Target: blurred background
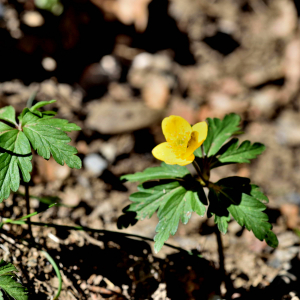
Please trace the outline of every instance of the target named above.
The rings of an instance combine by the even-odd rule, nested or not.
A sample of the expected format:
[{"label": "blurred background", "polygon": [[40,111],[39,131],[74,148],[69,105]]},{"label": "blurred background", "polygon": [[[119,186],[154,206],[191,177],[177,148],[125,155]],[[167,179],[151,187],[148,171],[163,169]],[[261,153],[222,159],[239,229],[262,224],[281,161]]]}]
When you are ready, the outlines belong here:
[{"label": "blurred background", "polygon": [[[67,225],[76,224],[102,229],[117,230],[117,220],[125,206],[129,204],[128,196],[136,190],[136,184],[121,183],[118,177],[160,164],[151,154],[151,150],[159,143],[164,141],[160,125],[162,118],[171,115],[180,115],[192,124],[213,117],[222,118],[225,114],[233,112],[241,115],[243,134],[240,139],[264,143],[268,149],[250,165],[228,166],[213,170],[211,180],[216,181],[225,176],[251,177],[252,182],[260,186],[269,198],[268,214],[281,244],[275,251],[233,222],[229,223],[229,232],[224,237],[225,267],[232,282],[231,298],[250,299],[257,295],[264,295],[265,299],[296,299],[300,284],[299,241],[294,229],[300,229],[299,213],[300,199],[300,44],[299,23],[300,3],[296,0],[48,0],[0,0],[0,106],[13,105],[20,114],[31,94],[36,94],[36,101],[56,99],[57,102],[46,107],[58,112],[58,116],[80,125],[83,131],[70,134],[83,162],[83,170],[74,170],[34,156],[31,193],[40,197],[58,196],[67,207],[54,207],[34,220]],[[180,224],[178,232],[168,240],[174,245],[201,253],[204,259],[200,261],[166,247],[157,255],[152,254],[152,244],[130,240],[51,229],[34,228],[34,235],[50,249],[62,266],[64,282],[62,299],[220,299],[212,297],[226,292],[225,286],[212,283],[217,276],[218,260],[216,239],[213,233],[213,221],[194,215],[187,226]],[[0,250],[0,255],[17,264],[31,293],[40,299],[48,299],[57,287],[56,274],[36,250],[28,248],[16,249],[3,239],[2,244],[10,251]],[[12,196],[1,204],[1,216],[18,218],[23,215],[24,200],[18,196]],[[153,238],[158,218],[154,216],[122,231]],[[26,234],[26,228],[6,226],[11,234]],[[44,204],[33,199],[32,205],[35,210],[42,208]],[[77,257],[70,260],[70,250]]]}]

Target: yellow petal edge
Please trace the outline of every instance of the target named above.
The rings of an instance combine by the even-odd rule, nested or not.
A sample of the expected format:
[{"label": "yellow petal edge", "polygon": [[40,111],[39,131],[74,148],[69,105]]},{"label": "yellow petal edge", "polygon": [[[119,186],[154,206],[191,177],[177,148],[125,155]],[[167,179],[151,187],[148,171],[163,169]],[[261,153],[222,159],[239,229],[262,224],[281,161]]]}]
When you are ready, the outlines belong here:
[{"label": "yellow petal edge", "polygon": [[184,166],[193,162],[195,158],[193,153],[196,149],[202,145],[205,140],[207,136],[208,127],[206,122],[200,122],[191,127],[191,125],[183,118],[179,116],[175,116],[171,115],[162,121],[162,130],[167,142],[160,144],[153,149],[152,153],[154,157],[168,164],[172,165],[176,164]]}]

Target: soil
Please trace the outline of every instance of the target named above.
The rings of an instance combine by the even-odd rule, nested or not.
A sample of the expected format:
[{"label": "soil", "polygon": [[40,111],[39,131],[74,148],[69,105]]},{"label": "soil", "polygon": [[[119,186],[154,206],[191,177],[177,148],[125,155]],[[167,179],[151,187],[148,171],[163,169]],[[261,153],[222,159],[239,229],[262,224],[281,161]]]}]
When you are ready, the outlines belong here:
[{"label": "soil", "polygon": [[[34,155],[30,194],[37,197],[59,197],[62,205],[53,207],[33,217],[32,221],[59,225],[82,226],[103,230],[99,232],[77,231],[64,228],[33,226],[34,243],[39,244],[37,249],[30,240],[27,226],[5,224],[0,233],[0,257],[18,267],[20,279],[29,291],[30,299],[53,299],[58,289],[58,280],[53,268],[40,250],[45,249],[59,265],[63,281],[60,299],[170,299],[174,300],[195,299],[300,299],[300,238],[296,230],[300,228],[299,208],[300,204],[300,70],[299,3],[291,0],[220,0],[216,1],[204,0],[125,0],[61,1],[63,12],[58,16],[48,10],[36,8],[34,1],[0,0],[0,106],[13,105],[19,114],[33,92],[37,101],[56,99],[47,109],[57,111],[57,116],[78,124],[83,130],[69,134],[77,148],[84,167],[80,170],[71,170],[66,166],[60,166],[51,158],[48,162]],[[154,253],[153,242],[132,236],[130,234],[153,238],[158,218],[154,216],[122,230],[117,229],[117,222],[123,208],[130,204],[129,195],[136,190],[137,184],[120,182],[120,175],[137,172],[160,163],[150,154],[153,147],[164,140],[160,125],[161,120],[170,114],[182,116],[192,124],[213,117],[221,118],[229,112],[238,113],[242,119],[242,134],[239,139],[264,143],[267,150],[250,164],[234,165],[213,169],[211,176],[212,182],[227,176],[251,177],[252,182],[260,186],[270,200],[267,212],[279,241],[278,249],[273,249],[233,221],[229,223],[228,233],[222,236],[227,283],[221,281],[218,247],[213,220],[193,215],[187,225],[180,224],[177,233],[169,238],[168,243],[183,250],[165,246],[158,254]],[[21,194],[13,194],[0,205],[1,217],[16,219],[26,214],[25,201]],[[44,211],[47,205],[32,197],[31,211]],[[24,186],[20,186],[19,193],[24,193]]]}]

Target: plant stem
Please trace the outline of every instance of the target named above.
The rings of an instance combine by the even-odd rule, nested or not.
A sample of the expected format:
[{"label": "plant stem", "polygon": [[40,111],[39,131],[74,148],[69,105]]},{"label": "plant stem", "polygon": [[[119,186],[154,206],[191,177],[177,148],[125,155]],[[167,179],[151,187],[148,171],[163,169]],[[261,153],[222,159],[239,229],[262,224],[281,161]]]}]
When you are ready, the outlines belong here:
[{"label": "plant stem", "polygon": [[222,239],[220,232],[217,226],[215,226],[215,232],[217,240],[218,247],[219,261],[219,269],[221,273],[222,279],[223,281],[225,277],[225,270],[224,259],[224,255]]},{"label": "plant stem", "polygon": [[195,160],[194,159],[193,164],[193,165],[196,170],[198,175],[202,181],[204,186],[207,186],[207,182],[204,178],[202,174],[202,172],[199,166]]},{"label": "plant stem", "polygon": [[203,143],[201,146],[202,157],[204,160],[205,157]]},{"label": "plant stem", "polygon": [[61,292],[62,288],[62,279],[60,271],[58,266],[55,261],[50,255],[49,253],[45,251],[41,251],[46,257],[53,267],[57,276],[59,283],[58,290],[53,300],[58,299],[59,296]]},{"label": "plant stem", "polygon": [[220,232],[217,226],[215,226],[215,232],[217,240],[218,247],[219,263],[219,267],[221,278],[221,282],[223,282],[225,283],[226,291],[226,299],[230,299],[233,291],[233,287],[232,283],[230,279],[227,275],[225,269],[225,262],[224,251],[221,233]]},{"label": "plant stem", "polygon": [[[26,205],[27,215],[31,214],[30,213],[30,201],[29,188],[29,184],[27,183],[25,183],[25,195]],[[33,236],[32,232],[31,221],[29,217],[27,220],[29,235],[30,235],[30,239],[33,240]]]},{"label": "plant stem", "polygon": [[[59,229],[71,230],[82,231],[100,233],[113,236],[118,236],[129,237],[138,238],[144,240],[153,242],[153,239],[139,235],[113,231],[99,229],[95,229],[83,226],[71,226],[65,225],[51,224],[40,222],[31,222],[31,226],[32,225],[36,226],[51,227]],[[3,222],[4,224],[7,223],[11,224],[24,225],[28,224],[28,218],[25,222],[25,220],[18,220],[14,221],[10,219],[4,219]],[[164,243],[164,246],[171,247],[169,248],[175,249],[181,252],[184,252],[191,255],[193,254],[191,252],[179,247],[172,245],[173,244]]]}]

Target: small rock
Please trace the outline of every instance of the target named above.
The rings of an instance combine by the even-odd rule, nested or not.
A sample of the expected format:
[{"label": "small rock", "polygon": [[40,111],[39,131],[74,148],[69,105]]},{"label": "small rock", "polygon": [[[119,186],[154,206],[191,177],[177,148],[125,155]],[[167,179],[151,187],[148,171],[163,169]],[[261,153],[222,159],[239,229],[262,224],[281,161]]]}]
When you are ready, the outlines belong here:
[{"label": "small rock", "polygon": [[55,60],[51,57],[46,57],[44,58],[43,58],[41,63],[44,69],[47,71],[51,72],[55,70],[57,66],[57,64]]},{"label": "small rock", "polygon": [[135,57],[132,63],[132,68],[137,69],[143,69],[150,68],[152,65],[154,60],[153,55],[150,54],[146,52],[144,52],[135,56]]},{"label": "small rock", "polygon": [[253,94],[252,98],[251,103],[250,113],[254,116],[254,118],[259,116],[262,115],[269,117],[274,113],[274,110],[279,97],[278,89],[274,87],[268,87],[266,88]]},{"label": "small rock", "polygon": [[250,171],[249,167],[245,167],[247,166],[243,167],[242,167],[238,170],[237,175],[237,176],[242,177],[250,177]]},{"label": "small rock", "polygon": [[84,167],[91,173],[95,176],[100,176],[102,173],[107,167],[107,161],[104,159],[99,155],[95,153],[93,153],[86,156],[83,161]]},{"label": "small rock", "polygon": [[270,27],[271,32],[275,37],[280,38],[284,38],[291,35],[297,27],[298,23],[297,10],[295,9],[295,5],[293,2],[286,0],[282,0],[274,3],[274,6],[275,4],[277,10],[278,16],[273,22]]},{"label": "small rock", "polygon": [[128,102],[124,103],[106,102],[98,103],[94,102],[89,107],[89,111],[88,116],[86,122],[86,126],[91,129],[96,130],[104,134],[116,134],[128,132],[137,130],[148,127],[155,123],[159,122],[162,118],[162,113],[156,110],[152,110],[148,108],[143,104],[139,102]]},{"label": "small rock", "polygon": [[153,68],[157,70],[164,71],[170,71],[172,67],[172,62],[169,56],[168,56],[164,54],[155,54],[154,57],[153,64]]},{"label": "small rock", "polygon": [[70,206],[72,206],[77,207],[80,202],[80,196],[77,191],[70,187],[67,187],[64,192],[61,196],[62,200],[63,200],[63,204]]},{"label": "small rock", "polygon": [[279,247],[280,248],[288,248],[293,246],[298,243],[299,243],[299,238],[294,232],[290,231],[287,231],[278,235]]},{"label": "small rock", "polygon": [[280,210],[283,216],[285,216],[286,220],[287,227],[290,229],[293,229],[297,227],[299,220],[299,216],[298,218],[299,212],[299,206],[295,204],[291,203],[286,203],[281,205]]},{"label": "small rock", "polygon": [[39,27],[43,25],[44,23],[44,19],[42,15],[37,11],[25,11],[23,15],[22,16],[22,20],[24,23],[25,24],[30,27]]},{"label": "small rock", "polygon": [[115,160],[117,151],[116,146],[110,143],[103,143],[100,148],[100,151],[101,153],[108,161],[113,162]]},{"label": "small rock", "polygon": [[57,180],[63,180],[67,178],[70,174],[71,170],[70,169],[66,164],[62,166],[57,163],[51,156],[49,160],[46,160],[39,156],[36,157],[37,162],[38,172],[38,176],[35,176],[34,180],[36,183],[41,181],[39,180],[42,180],[48,182],[54,181]]},{"label": "small rock", "polygon": [[300,144],[300,113],[289,110],[285,110],[280,116],[278,119],[276,135],[277,139],[280,144],[285,144],[289,146],[299,146]]},{"label": "small rock", "polygon": [[125,84],[121,84],[116,82],[111,82],[108,87],[108,91],[111,97],[116,100],[121,101],[129,101],[132,97],[132,91],[129,86],[130,85]]},{"label": "small rock", "polygon": [[104,73],[108,75],[109,75],[109,77],[117,79],[120,76],[121,68],[116,58],[111,55],[104,55],[100,61],[100,66],[101,66]]},{"label": "small rock", "polygon": [[294,247],[291,247],[283,249],[276,249],[273,260],[278,260],[281,264],[281,265],[286,262],[288,262],[294,258],[297,254],[298,252],[299,254],[300,247],[296,246],[292,246]]},{"label": "small rock", "polygon": [[248,103],[245,101],[239,101],[231,99],[231,97],[223,93],[217,92],[213,92],[208,95],[209,106],[210,105],[211,106],[213,113],[214,116],[222,118],[226,114],[233,112],[237,113],[241,113],[245,111],[247,109]]},{"label": "small rock", "polygon": [[169,86],[167,81],[164,77],[160,76],[154,76],[149,80],[147,81],[145,85],[142,89],[142,96],[147,106],[153,109],[164,109],[167,104],[168,100],[170,96],[170,91]]},{"label": "small rock", "polygon": [[231,77],[225,77],[227,78],[223,78],[220,83],[220,89],[222,93],[233,96],[240,94],[243,92],[243,87],[240,82],[236,79]]},{"label": "small rock", "polygon": [[190,124],[195,124],[197,120],[197,118],[196,111],[190,106],[182,100],[178,99],[174,99],[171,103],[172,103],[167,113],[167,116],[174,115],[180,116],[187,120]]},{"label": "small rock", "polygon": [[87,141],[81,140],[79,142],[78,140],[76,147],[79,153],[81,153],[85,155],[88,154],[89,150],[89,148],[86,142]]}]

